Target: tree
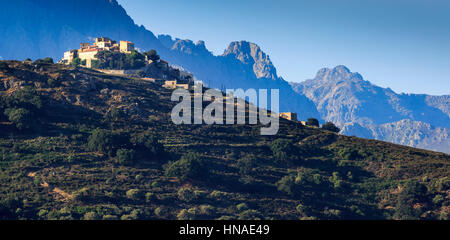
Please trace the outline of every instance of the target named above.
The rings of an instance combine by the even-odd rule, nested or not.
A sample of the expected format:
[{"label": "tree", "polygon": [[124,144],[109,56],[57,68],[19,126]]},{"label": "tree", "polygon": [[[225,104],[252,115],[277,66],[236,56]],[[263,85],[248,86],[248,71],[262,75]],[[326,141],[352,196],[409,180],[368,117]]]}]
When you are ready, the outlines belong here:
[{"label": "tree", "polygon": [[131,189],[126,192],[126,194],[127,198],[135,200],[139,200],[143,199],[144,195],[144,194],[141,190],[137,189]]},{"label": "tree", "polygon": [[157,53],[157,51],[152,49],[152,50],[149,51],[144,53],[145,57],[146,55],[148,59],[153,61],[157,61],[161,58],[160,57]]},{"label": "tree", "polygon": [[43,59],[43,63],[52,64],[54,64],[54,62],[53,58],[49,57],[47,57]]},{"label": "tree", "polygon": [[280,138],[273,141],[270,146],[271,150],[272,150],[273,156],[278,163],[289,163],[292,158],[294,158],[294,150],[293,143],[289,140]]},{"label": "tree", "polygon": [[180,188],[177,193],[178,197],[181,201],[188,202],[188,203],[193,202],[197,200],[197,196],[194,191],[190,188]]},{"label": "tree", "polygon": [[341,130],[331,122],[326,122],[326,123],[322,125],[322,129],[327,130],[329,131],[338,133]]},{"label": "tree", "polygon": [[98,151],[107,154],[111,156],[114,154],[114,150],[121,148],[126,148],[130,146],[128,137],[123,134],[115,134],[109,130],[105,130],[97,128],[91,134],[88,139],[88,148],[93,151]]},{"label": "tree", "polygon": [[100,220],[100,216],[95,212],[89,212],[85,213],[85,214],[83,218],[85,220]]},{"label": "tree", "polygon": [[8,64],[6,62],[2,61],[0,61],[0,70],[8,70],[9,68]]},{"label": "tree", "polygon": [[156,136],[150,132],[147,131],[138,135],[135,140],[135,142],[137,149],[143,153],[144,153],[147,158],[154,158],[162,156],[164,153],[164,146],[161,144]]},{"label": "tree", "polygon": [[278,191],[283,192],[289,195],[295,195],[296,191],[295,190],[296,185],[295,182],[295,176],[293,175],[286,175],[288,176],[284,176],[281,180],[279,180],[276,184]]},{"label": "tree", "polygon": [[117,108],[111,108],[109,112],[106,115],[106,119],[110,121],[118,121],[122,119],[125,115],[123,111],[121,109]]},{"label": "tree", "polygon": [[415,209],[413,205],[416,203],[423,202],[426,200],[427,190],[426,186],[414,180],[409,180],[403,187],[403,189],[399,195],[398,195],[396,208],[395,217],[402,220],[417,219],[420,215],[419,209]]},{"label": "tree", "polygon": [[208,174],[208,169],[204,165],[203,161],[199,155],[193,152],[189,152],[181,157],[178,161],[171,163],[168,165],[165,172],[167,177],[176,177],[183,181],[187,179],[201,179]]},{"label": "tree", "polygon": [[21,108],[9,108],[5,110],[5,115],[7,115],[8,119],[15,125],[17,129],[21,130],[30,129],[33,125],[33,121],[32,114],[27,109]]},{"label": "tree", "polygon": [[117,69],[121,70],[125,69],[137,69],[141,68],[145,66],[145,56],[134,49],[133,51],[127,54],[119,52],[105,51],[99,51],[95,56],[97,59],[92,67],[102,69]]},{"label": "tree", "polygon": [[13,104],[20,107],[25,108],[28,110],[36,112],[40,109],[42,108],[42,100],[39,94],[35,88],[31,86],[26,86],[16,91],[12,99],[12,104]]},{"label": "tree", "polygon": [[77,67],[80,65],[81,65],[82,62],[80,58],[74,58],[71,63],[72,66]]},{"label": "tree", "polygon": [[308,118],[306,124],[308,126],[320,127],[319,126],[319,121],[317,119],[313,118]]},{"label": "tree", "polygon": [[237,165],[239,169],[240,174],[242,175],[246,175],[250,174],[253,168],[256,167],[256,158],[253,154],[249,154],[238,160]]},{"label": "tree", "polygon": [[126,54],[125,63],[125,69],[137,69],[141,68],[145,66],[145,60],[144,62],[145,57],[142,54],[135,50],[134,50],[130,53]]}]

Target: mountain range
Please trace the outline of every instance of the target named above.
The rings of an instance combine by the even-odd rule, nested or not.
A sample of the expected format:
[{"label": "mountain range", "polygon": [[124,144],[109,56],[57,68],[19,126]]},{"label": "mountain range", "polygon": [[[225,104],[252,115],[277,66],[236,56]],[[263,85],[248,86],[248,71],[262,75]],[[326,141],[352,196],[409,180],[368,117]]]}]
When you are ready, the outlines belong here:
[{"label": "mountain range", "polygon": [[341,127],[343,134],[387,141],[405,145],[446,152],[450,152],[450,139],[449,135],[450,121],[449,106],[450,96],[432,96],[421,94],[398,94],[388,88],[382,88],[365,81],[360,73],[354,73],[344,66],[338,66],[332,69],[326,68],[319,70],[315,78],[299,83],[291,83],[295,91],[304,94],[314,102],[323,119],[334,123]]},{"label": "mountain range", "polygon": [[115,0],[69,0],[65,1],[51,0],[36,1],[30,0],[6,1],[0,10],[0,59],[35,59],[49,56],[55,59],[61,58],[64,51],[78,47],[80,42],[90,42],[94,37],[107,36],[113,39],[131,40],[142,50],[155,49],[164,59],[193,73],[209,87],[218,88],[251,88],[280,89],[280,110],[297,112],[302,120],[313,116],[323,121],[332,121],[342,128],[342,134],[371,138],[450,153],[448,130],[450,123],[449,96],[434,96],[410,94],[398,94],[389,89],[380,88],[363,79],[359,73],[352,73],[344,66],[320,70],[316,78],[300,83],[290,83],[279,76],[270,58],[258,45],[245,41],[232,42],[222,55],[216,56],[207,49],[203,41],[194,42],[190,40],[178,39],[168,35],[156,36],[144,27],[136,25],[133,20]]}]

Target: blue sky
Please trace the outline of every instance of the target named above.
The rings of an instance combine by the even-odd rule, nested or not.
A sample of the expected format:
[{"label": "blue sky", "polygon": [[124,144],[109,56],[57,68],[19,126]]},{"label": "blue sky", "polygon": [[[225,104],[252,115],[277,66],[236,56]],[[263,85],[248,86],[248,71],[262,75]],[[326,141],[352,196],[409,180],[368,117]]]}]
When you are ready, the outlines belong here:
[{"label": "blue sky", "polygon": [[366,80],[383,87],[389,87],[397,92],[416,93],[424,93],[436,95],[450,94],[450,1],[444,0],[270,0],[118,0],[137,24],[142,25],[156,34],[168,34],[182,39],[205,40],[207,48],[217,55],[221,54],[231,41],[246,40],[256,43],[270,56],[280,75],[288,81],[298,82],[314,77],[319,68],[346,65],[352,71],[361,73]]}]

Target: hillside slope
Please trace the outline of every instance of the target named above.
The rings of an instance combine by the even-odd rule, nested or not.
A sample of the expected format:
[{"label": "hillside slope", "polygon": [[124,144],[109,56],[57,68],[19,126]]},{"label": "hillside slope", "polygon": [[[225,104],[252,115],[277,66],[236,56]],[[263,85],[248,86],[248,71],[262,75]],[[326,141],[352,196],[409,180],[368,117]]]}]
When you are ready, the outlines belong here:
[{"label": "hillside slope", "polygon": [[[294,90],[305,95],[314,102],[323,119],[333,122],[343,129],[343,134],[376,139],[423,148],[450,153],[450,139],[447,133],[450,126],[450,116],[448,110],[448,103],[450,96],[433,96],[413,94],[398,94],[389,89],[378,87],[365,80],[359,73],[353,73],[343,65],[331,69],[327,68],[321,69],[314,78],[300,83],[292,83]],[[389,134],[383,133],[389,123],[398,126]]]},{"label": "hillside slope", "polygon": [[325,219],[446,219],[448,215],[450,156],[373,140],[367,140],[340,135],[281,119],[279,133],[274,136],[260,136],[258,125],[174,125],[170,120],[170,112],[175,103],[170,101],[171,92],[153,83],[141,80],[106,75],[87,69],[57,65],[10,61],[0,65],[1,106],[0,125],[0,219]]},{"label": "hillside slope", "polygon": [[[68,50],[78,48],[81,42],[92,42],[95,37],[104,36],[119,40],[128,40],[134,42],[136,47],[145,51],[155,49],[165,59],[195,74],[198,79],[202,80],[211,87],[221,89],[225,87],[230,89],[243,88],[267,89],[274,88],[280,89],[280,110],[300,112],[302,120],[311,117],[320,117],[312,102],[304,96],[293,91],[288,83],[276,75],[275,69],[267,55],[257,46],[248,42],[232,43],[228,49],[238,45],[242,47],[232,49],[234,53],[248,56],[255,60],[255,64],[241,61],[226,53],[222,56],[216,56],[206,49],[204,41],[200,41],[195,44],[189,40],[174,40],[169,36],[162,36],[158,38],[150,31],[141,26],[137,26],[122,7],[114,0],[67,0],[63,1],[49,0],[36,1],[32,0],[5,1],[0,9],[0,36],[2,40],[0,44],[0,59],[21,60],[28,58],[34,59],[48,57],[52,57],[56,60],[62,58],[64,52]],[[270,67],[270,74],[260,74]],[[259,56],[264,56],[263,62],[258,60]],[[250,52],[250,45],[257,52]],[[260,55],[249,56],[255,53]]]}]

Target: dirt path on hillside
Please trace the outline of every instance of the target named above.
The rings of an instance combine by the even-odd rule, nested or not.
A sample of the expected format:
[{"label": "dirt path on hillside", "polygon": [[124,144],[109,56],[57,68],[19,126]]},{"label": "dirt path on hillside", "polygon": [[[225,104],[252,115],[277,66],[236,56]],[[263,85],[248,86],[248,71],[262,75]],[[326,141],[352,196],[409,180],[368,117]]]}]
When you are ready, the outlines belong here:
[{"label": "dirt path on hillside", "polygon": [[[43,188],[48,189],[55,199],[64,202],[70,202],[72,199],[73,201],[73,196],[70,194],[69,194],[61,189],[53,186],[49,184],[49,183],[42,179],[42,181],[40,184]],[[26,175],[29,177],[33,178],[37,176],[38,175],[34,172],[30,172]]]}]

